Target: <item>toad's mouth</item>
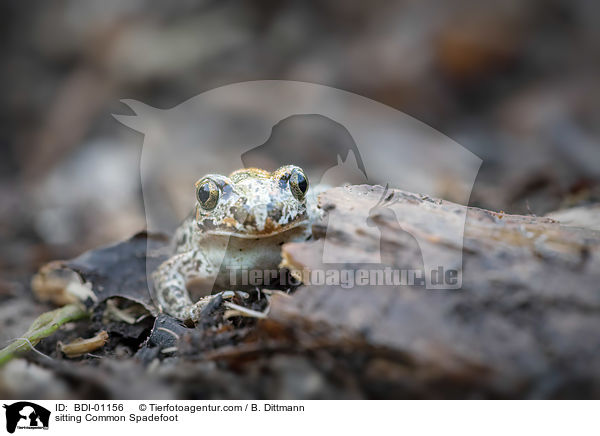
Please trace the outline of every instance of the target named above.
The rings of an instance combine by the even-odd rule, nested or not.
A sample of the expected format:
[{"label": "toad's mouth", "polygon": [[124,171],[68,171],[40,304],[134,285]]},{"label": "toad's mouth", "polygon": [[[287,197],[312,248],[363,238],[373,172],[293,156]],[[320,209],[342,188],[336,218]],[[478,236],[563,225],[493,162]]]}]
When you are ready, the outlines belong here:
[{"label": "toad's mouth", "polygon": [[284,225],[273,223],[269,218],[265,223],[264,229],[248,228],[237,229],[233,227],[225,225],[223,226],[216,226],[210,229],[206,228],[204,230],[205,234],[210,235],[218,235],[234,237],[244,239],[252,239],[265,238],[281,234],[298,227],[304,225],[308,222],[308,218],[303,218]]}]

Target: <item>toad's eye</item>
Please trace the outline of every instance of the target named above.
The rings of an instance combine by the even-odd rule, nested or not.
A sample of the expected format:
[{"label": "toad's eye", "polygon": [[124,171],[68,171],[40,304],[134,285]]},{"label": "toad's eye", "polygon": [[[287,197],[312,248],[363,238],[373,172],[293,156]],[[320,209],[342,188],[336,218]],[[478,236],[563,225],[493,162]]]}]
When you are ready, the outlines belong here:
[{"label": "toad's eye", "polygon": [[308,189],[309,185],[308,179],[301,169],[294,169],[289,178],[289,183],[290,189],[295,198],[301,201],[304,197]]},{"label": "toad's eye", "polygon": [[217,185],[213,180],[209,179],[204,179],[197,183],[196,188],[196,196],[199,203],[202,208],[206,210],[211,210],[215,208],[217,204],[219,199],[220,191]]}]

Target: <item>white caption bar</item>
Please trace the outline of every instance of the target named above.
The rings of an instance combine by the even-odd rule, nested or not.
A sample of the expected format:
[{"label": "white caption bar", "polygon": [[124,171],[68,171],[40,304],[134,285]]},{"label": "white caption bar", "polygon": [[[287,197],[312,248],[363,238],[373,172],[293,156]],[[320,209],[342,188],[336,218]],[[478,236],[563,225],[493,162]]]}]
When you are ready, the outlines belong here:
[{"label": "white caption bar", "polygon": [[476,435],[537,434],[554,435],[575,434],[600,434],[596,416],[600,406],[598,401],[150,401],[24,401],[5,401],[1,421],[2,429],[20,436],[31,434],[42,436],[53,434],[68,435],[106,435],[113,431],[124,434],[165,435],[185,434],[212,435],[228,434],[255,435],[288,435],[313,433],[339,435],[360,434],[365,435],[390,434]]}]

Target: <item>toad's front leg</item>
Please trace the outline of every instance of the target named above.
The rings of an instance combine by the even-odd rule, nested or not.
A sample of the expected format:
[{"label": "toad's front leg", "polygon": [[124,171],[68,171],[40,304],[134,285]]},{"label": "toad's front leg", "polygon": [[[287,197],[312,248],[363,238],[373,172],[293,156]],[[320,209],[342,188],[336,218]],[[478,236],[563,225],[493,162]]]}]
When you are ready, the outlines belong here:
[{"label": "toad's front leg", "polygon": [[193,304],[185,284],[191,279],[199,278],[204,279],[211,279],[212,271],[207,258],[199,251],[194,250],[175,255],[164,262],[152,274],[155,301],[162,310],[168,314],[182,320],[191,320],[197,323],[202,308],[210,301],[210,297],[206,297]]}]

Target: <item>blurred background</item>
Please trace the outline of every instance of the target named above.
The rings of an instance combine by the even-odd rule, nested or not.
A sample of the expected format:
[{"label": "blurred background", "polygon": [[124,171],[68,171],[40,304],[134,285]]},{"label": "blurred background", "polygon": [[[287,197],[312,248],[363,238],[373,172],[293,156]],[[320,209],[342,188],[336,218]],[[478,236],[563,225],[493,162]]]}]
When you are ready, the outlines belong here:
[{"label": "blurred background", "polygon": [[241,81],[271,79],[307,81],[339,88],[376,100],[408,114],[442,132],[484,160],[471,195],[470,205],[514,213],[543,215],[551,211],[599,200],[600,162],[600,49],[600,3],[594,0],[468,1],[291,1],[201,1],[113,0],[100,2],[69,0],[4,2],[0,8],[2,56],[0,158],[0,304],[5,297],[26,288],[27,277],[43,263],[56,258],[69,258],[97,245],[123,240],[146,226],[138,166],[144,136],[118,123],[111,113],[131,114],[119,99],[134,99],[165,110],[211,88]]}]

